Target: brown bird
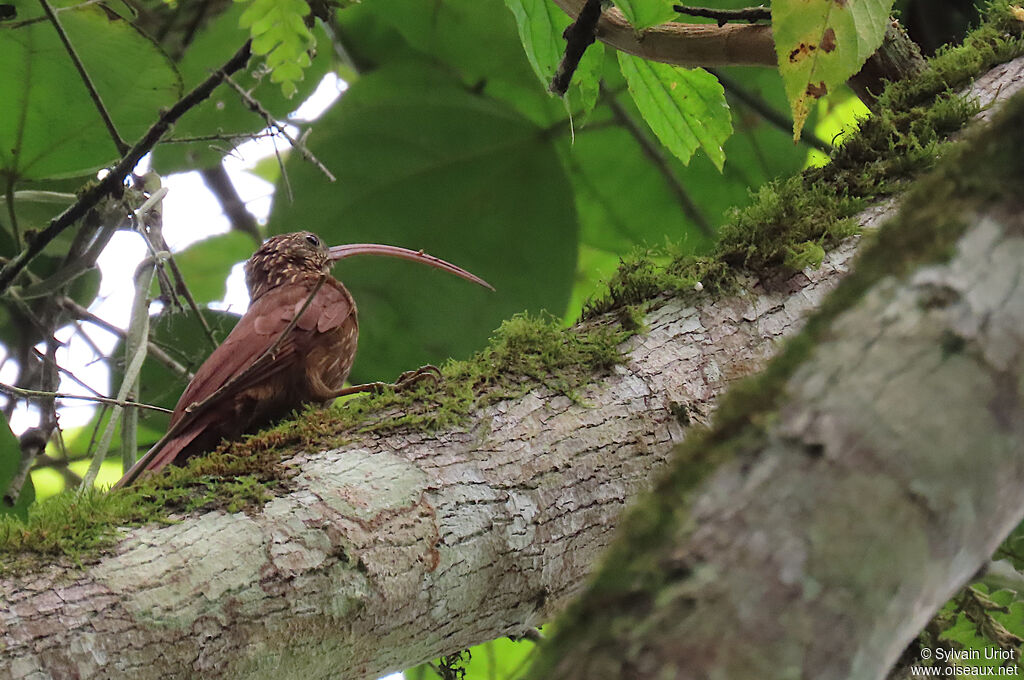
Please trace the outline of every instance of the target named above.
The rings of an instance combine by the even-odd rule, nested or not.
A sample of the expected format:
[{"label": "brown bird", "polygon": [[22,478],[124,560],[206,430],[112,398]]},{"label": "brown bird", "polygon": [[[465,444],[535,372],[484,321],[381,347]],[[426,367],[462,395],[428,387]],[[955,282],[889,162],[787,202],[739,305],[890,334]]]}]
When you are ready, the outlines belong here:
[{"label": "brown bird", "polygon": [[328,403],[336,397],[378,386],[343,387],[355,358],[358,330],[355,302],[345,286],[328,274],[334,261],[360,254],[385,255],[420,262],[446,271],[493,290],[489,284],[465,270],[419,251],[376,244],[353,244],[327,248],[315,234],[304,231],[272,237],[257,250],[244,266],[251,305],[225,340],[202,365],[178,401],[171,417],[168,433],[133,466],[115,486],[127,486],[147,472],[155,472],[170,464],[180,465],[190,457],[214,447],[223,439],[234,439],[281,418],[306,403]]}]

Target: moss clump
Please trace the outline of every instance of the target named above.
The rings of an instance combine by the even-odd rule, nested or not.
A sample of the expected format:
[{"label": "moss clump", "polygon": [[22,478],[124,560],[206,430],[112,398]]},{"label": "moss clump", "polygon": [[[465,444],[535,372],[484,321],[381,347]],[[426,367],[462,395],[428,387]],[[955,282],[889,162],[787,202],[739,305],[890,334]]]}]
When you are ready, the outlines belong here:
[{"label": "moss clump", "polygon": [[633,332],[608,325],[595,325],[581,329],[564,329],[554,317],[541,318],[520,314],[504,322],[494,333],[486,348],[466,361],[450,361],[441,367],[441,382],[424,381],[407,390],[385,389],[382,393],[355,397],[329,410],[310,409],[291,420],[240,443],[227,445],[226,451],[317,445],[340,441],[353,434],[388,431],[400,428],[434,430],[458,425],[474,410],[504,399],[517,397],[540,385],[575,399],[576,389],[595,373],[609,368],[623,360],[617,347]]},{"label": "moss clump", "polygon": [[276,469],[280,464],[280,458],[261,455],[241,457],[219,452],[194,459],[186,466],[169,468],[165,473],[144,480],[128,488],[107,492],[92,488],[80,494],[66,492],[31,506],[26,523],[10,515],[0,516],[0,574],[21,572],[58,557],[69,558],[80,564],[117,542],[121,536],[120,527],[138,526],[151,522],[169,522],[172,514],[219,508],[231,512],[262,502],[269,497],[268,485],[277,483]]},{"label": "moss clump", "polygon": [[878,113],[861,122],[860,128],[836,149],[828,166],[806,170],[802,175],[771,182],[758,189],[750,206],[734,211],[720,230],[718,244],[707,258],[674,257],[664,266],[648,254],[625,259],[609,285],[609,293],[585,305],[584,319],[627,306],[636,306],[662,295],[688,293],[698,281],[711,293],[735,289],[741,273],[760,274],[774,268],[800,269],[820,264],[825,249],[857,231],[854,216],[872,201],[891,194],[935,165],[951,133],[961,129],[978,110],[977,104],[951,93],[988,68],[1024,54],[1021,23],[1014,18],[1005,0],[990,3],[986,23],[969,34],[962,45],[943,49],[929,61],[929,69],[918,78],[891,84],[878,100]]}]

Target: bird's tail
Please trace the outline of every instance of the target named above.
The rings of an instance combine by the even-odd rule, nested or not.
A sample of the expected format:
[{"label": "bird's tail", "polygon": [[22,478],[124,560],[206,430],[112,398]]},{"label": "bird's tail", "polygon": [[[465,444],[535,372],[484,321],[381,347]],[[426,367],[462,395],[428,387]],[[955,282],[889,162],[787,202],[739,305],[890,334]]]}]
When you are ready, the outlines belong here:
[{"label": "bird's tail", "polygon": [[159,441],[130,468],[112,488],[119,488],[127,486],[138,480],[145,472],[156,473],[169,464],[175,462],[178,457],[204,430],[200,427],[193,427],[186,431]]}]

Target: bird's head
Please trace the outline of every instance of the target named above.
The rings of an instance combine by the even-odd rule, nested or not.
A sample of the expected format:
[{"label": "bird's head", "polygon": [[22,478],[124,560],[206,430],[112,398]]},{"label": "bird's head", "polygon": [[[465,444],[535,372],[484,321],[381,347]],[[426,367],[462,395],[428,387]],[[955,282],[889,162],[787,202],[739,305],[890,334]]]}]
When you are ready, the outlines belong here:
[{"label": "bird's head", "polygon": [[328,249],[316,234],[306,231],[302,231],[270,237],[250,258],[245,265],[246,284],[250,294],[250,299],[254,301],[268,291],[283,284],[296,283],[305,279],[316,280],[322,275],[328,273],[331,260]]},{"label": "bird's head", "polygon": [[339,260],[358,255],[376,255],[398,258],[418,262],[447,272],[492,290],[492,286],[482,279],[455,265],[420,251],[380,244],[350,244],[327,248],[317,235],[307,231],[302,231],[271,237],[250,257],[245,266],[246,282],[252,302],[277,286],[305,281],[316,281],[320,276],[328,274],[331,266]]}]

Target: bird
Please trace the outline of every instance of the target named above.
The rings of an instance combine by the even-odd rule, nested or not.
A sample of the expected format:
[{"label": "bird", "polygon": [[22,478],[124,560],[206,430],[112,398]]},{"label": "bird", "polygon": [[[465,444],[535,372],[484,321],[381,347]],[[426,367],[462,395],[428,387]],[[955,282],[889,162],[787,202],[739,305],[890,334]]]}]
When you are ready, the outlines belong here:
[{"label": "bird", "polygon": [[[380,244],[350,244],[328,247],[313,232],[302,231],[269,237],[244,265],[251,305],[221,345],[206,359],[180,397],[172,413],[167,433],[123,475],[114,487],[128,486],[144,475],[156,473],[168,465],[180,465],[193,456],[215,447],[222,439],[235,439],[280,419],[302,406],[311,403],[328,404],[337,396],[378,388],[383,383],[343,387],[355,359],[358,336],[357,308],[354,299],[342,283],[330,275],[330,267],[340,259],[365,254],[395,257],[430,265],[494,291],[486,281],[457,266],[423,252]],[[431,367],[405,373],[400,380],[419,377]]]}]

